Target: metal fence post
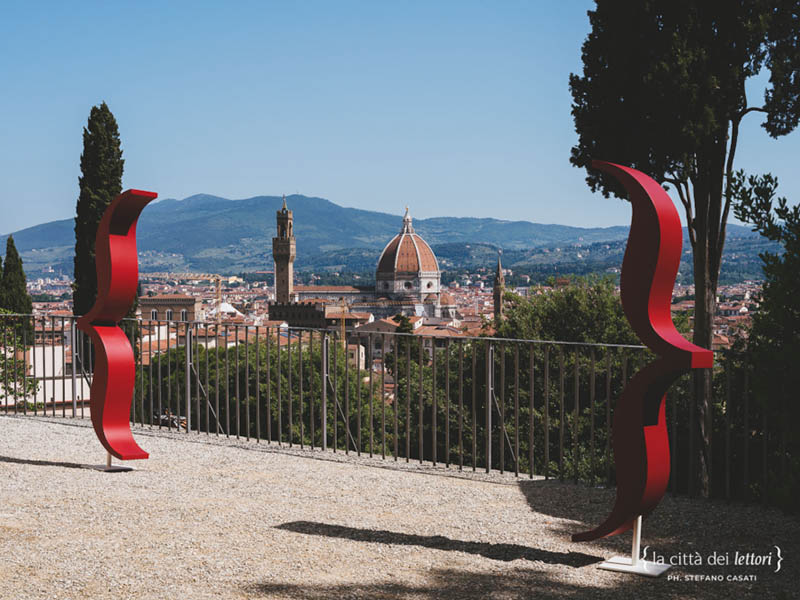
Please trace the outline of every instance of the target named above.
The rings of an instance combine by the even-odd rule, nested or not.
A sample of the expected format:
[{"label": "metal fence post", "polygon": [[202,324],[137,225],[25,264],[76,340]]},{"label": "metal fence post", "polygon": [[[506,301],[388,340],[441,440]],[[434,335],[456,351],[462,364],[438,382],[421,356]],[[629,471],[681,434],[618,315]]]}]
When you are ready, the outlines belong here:
[{"label": "metal fence post", "polygon": [[[516,476],[524,465],[519,450],[527,454],[529,476],[537,469],[534,458],[540,461],[545,478],[553,477],[557,457],[559,478],[579,481],[583,474],[579,467],[586,463],[589,483],[612,480],[612,409],[615,390],[625,387],[628,377],[642,363],[641,346],[592,344],[578,345],[554,342],[465,337],[454,342],[443,337],[381,333],[363,334],[367,339],[368,379],[359,363],[350,375],[351,364],[337,346],[340,334],[334,330],[297,328],[288,332],[283,356],[283,336],[278,330],[277,383],[277,438],[282,445],[282,395],[287,397],[289,444],[295,445],[293,425],[298,423],[301,448],[305,447],[305,434],[310,432],[312,450],[316,442],[317,428],[321,427],[319,447],[329,451],[327,404],[331,400],[332,451],[362,449],[385,458],[388,444],[394,443],[394,455],[397,460],[405,436],[406,462],[411,460],[412,437],[416,436],[417,460],[450,466],[457,443],[459,470],[471,445],[473,471],[480,459],[480,442],[483,437],[486,474],[493,472],[494,410],[498,415],[498,472],[510,471],[510,459]],[[266,438],[271,441],[272,413],[271,328],[255,325],[255,381],[251,382],[249,334],[253,326],[232,324],[236,336],[229,354],[227,350],[228,325],[224,335],[215,332],[216,408],[210,402],[209,349],[209,323],[203,332],[199,322],[176,321],[160,322],[148,321],[149,341],[139,338],[137,368],[138,402],[134,391],[132,406],[144,425],[145,389],[150,390],[150,422],[154,417],[171,429],[174,424],[190,433],[195,425],[199,435],[204,418],[208,434],[212,415],[217,421],[216,434],[223,428],[219,400],[219,385],[225,385],[226,405],[222,407],[229,426],[232,413],[240,436],[242,425],[249,440],[251,385],[256,385],[255,439],[260,442],[262,411],[260,404],[261,367],[260,334],[266,328]],[[82,417],[84,401],[78,407],[78,395],[87,396],[83,383],[91,384],[91,355],[80,355],[87,340],[72,317],[62,317],[70,326],[69,336],[62,323],[63,350],[48,349],[47,343],[56,344],[55,320],[48,324],[41,316],[4,315],[0,322],[0,349],[5,350],[0,360],[8,363],[4,381],[0,371],[0,399],[5,388],[5,405],[0,405],[0,413],[12,409],[8,402],[19,399],[18,412],[39,414],[39,393],[42,397],[44,415],[49,415],[46,402],[56,402],[57,373],[56,354],[62,353],[64,366],[71,357],[72,371],[62,377],[62,398],[65,403],[71,380],[72,418]],[[746,356],[741,367],[728,356],[722,363],[724,412],[706,414],[712,424],[725,427],[718,434],[715,470],[709,463],[709,476],[713,491],[729,499],[748,494],[752,483],[764,485],[771,459],[783,451],[785,430],[772,413],[764,414],[753,398]],[[689,431],[685,441],[676,424],[693,423],[697,406],[693,393],[686,400],[675,390],[668,409],[670,428],[670,448],[674,461],[669,486],[673,493],[684,493],[682,465],[687,468],[689,493],[696,493],[694,454],[681,453],[690,442],[697,449],[698,431]],[[485,351],[484,432],[480,433],[480,353]],[[33,340],[25,330],[10,340],[9,318],[35,325]],[[184,401],[180,397],[179,335],[185,332]],[[541,393],[541,433],[535,434],[539,416],[534,414],[535,394]],[[320,334],[319,392],[316,367],[306,361],[317,359],[316,334]],[[149,348],[149,385],[144,385],[144,347]],[[206,382],[199,373],[203,359],[199,348],[205,335]],[[458,423],[451,411],[451,393],[458,394]],[[393,410],[394,433],[386,431],[386,411]],[[236,414],[231,411],[229,387],[235,388]],[[238,352],[240,330],[244,330],[244,351],[241,358]],[[381,440],[375,439],[374,420],[380,418]],[[344,428],[345,448],[338,446],[339,425]],[[166,332],[166,353],[161,348],[162,325]],[[379,383],[380,406],[376,405],[374,386]],[[470,406],[462,406],[464,393],[472,397]],[[219,348],[223,348],[225,367],[221,372]],[[363,404],[369,383],[368,414]],[[288,384],[280,381],[284,362]],[[507,414],[506,400],[512,403],[513,417]],[[584,382],[588,385],[585,406],[582,399]],[[158,391],[158,415],[152,404]],[[513,382],[506,381],[509,369],[513,369]],[[382,364],[376,363],[379,350],[382,360],[392,359]],[[554,417],[558,431],[549,431]],[[369,439],[360,440],[369,425]],[[206,408],[202,409],[201,396],[206,395]],[[441,439],[438,433],[439,424],[445,428]],[[418,373],[413,372],[411,362],[417,362]],[[167,360],[164,374],[161,369],[161,360]],[[313,414],[319,401],[320,417]],[[141,331],[147,321],[137,321]],[[168,404],[160,406],[163,393]],[[418,407],[413,406],[413,397],[418,397]],[[239,415],[243,401],[246,414]],[[580,374],[585,365],[589,376]],[[344,384],[339,400],[339,382]],[[471,442],[461,438],[471,433]],[[127,319],[123,325],[137,324]],[[427,403],[429,383],[431,403]],[[565,404],[573,396],[573,405]],[[427,442],[430,454],[424,453]],[[428,425],[423,419],[430,414]],[[66,416],[66,403],[61,414]]]},{"label": "metal fence post", "polygon": [[72,396],[72,417],[75,418],[77,410],[77,376],[76,372],[77,362],[77,354],[76,349],[77,343],[77,339],[75,323],[76,323],[74,317],[71,321],[71,329],[70,333],[71,343],[71,357],[72,365],[71,374]]},{"label": "metal fence post", "polygon": [[487,342],[486,361],[486,378],[485,427],[486,428],[485,435],[486,472],[489,473],[492,467],[492,441],[491,437],[492,419],[492,412],[491,407],[494,390],[494,349],[492,344]]},{"label": "metal fence post", "polygon": [[188,322],[185,327],[185,385],[186,411],[186,432],[188,433],[191,429],[191,356],[191,331]]},{"label": "metal fence post", "polygon": [[321,396],[321,405],[322,450],[327,451],[327,389],[329,378],[328,356],[329,352],[329,338],[327,332],[324,331],[321,348],[321,375],[322,379]]}]

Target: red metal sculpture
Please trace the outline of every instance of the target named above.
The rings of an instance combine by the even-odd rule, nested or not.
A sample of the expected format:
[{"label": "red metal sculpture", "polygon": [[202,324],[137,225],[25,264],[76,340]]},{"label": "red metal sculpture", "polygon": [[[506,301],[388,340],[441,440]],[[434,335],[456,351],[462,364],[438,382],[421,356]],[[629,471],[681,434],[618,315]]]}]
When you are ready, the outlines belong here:
[{"label": "red metal sculpture", "polygon": [[147,204],[157,197],[156,193],[137,190],[127,190],[115,198],[107,208],[99,225],[96,238],[96,264],[98,288],[97,298],[91,310],[77,322],[77,327],[90,336],[95,350],[94,374],[90,394],[91,418],[96,433],[101,443],[111,455],[123,460],[148,458],[148,453],[141,449],[134,440],[130,428],[130,410],[135,380],[135,366],[133,350],[127,336],[117,324],[127,313],[135,298],[138,282],[138,259],[136,245],[136,223],[141,212]]},{"label": "red metal sculpture", "polygon": [[638,516],[648,516],[661,500],[668,484],[670,469],[670,458],[665,416],[665,393],[677,377],[691,369],[713,367],[713,353],[690,343],[675,329],[670,310],[672,293],[679,265],[682,247],[682,231],[679,216],[670,197],[655,180],[636,170],[604,161],[593,161],[592,166],[615,176],[628,191],[633,210],[631,226],[621,274],[621,298],[626,317],[639,338],[659,357],[636,374],[626,386],[616,407],[613,428],[613,442],[617,481],[616,502],[607,520],[593,530],[572,535],[573,541],[588,541],[622,533],[631,528]]}]

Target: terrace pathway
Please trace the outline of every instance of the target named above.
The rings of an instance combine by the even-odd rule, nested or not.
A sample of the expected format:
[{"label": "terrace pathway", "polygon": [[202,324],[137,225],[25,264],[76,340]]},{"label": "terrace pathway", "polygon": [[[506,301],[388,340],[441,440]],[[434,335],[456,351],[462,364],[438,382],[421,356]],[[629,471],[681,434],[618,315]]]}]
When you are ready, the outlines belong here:
[{"label": "terrace pathway", "polygon": [[284,598],[322,600],[345,598],[707,598],[793,598],[800,575],[800,524],[779,512],[758,507],[667,497],[644,527],[644,544],[664,555],[698,552],[705,560],[713,551],[772,553],[780,546],[784,560],[778,574],[773,567],[678,567],[673,575],[757,575],[756,582],[650,580],[598,570],[593,564],[613,554],[629,552],[629,535],[591,544],[571,544],[569,534],[600,522],[610,507],[614,491],[550,481],[531,481],[505,476],[452,476],[427,468],[386,466],[378,459],[358,459],[210,437],[135,429],[135,436],[151,455],[135,472],[111,474],[79,468],[82,463],[102,462],[104,457],[88,421],[0,416],[0,598],[153,598]]}]

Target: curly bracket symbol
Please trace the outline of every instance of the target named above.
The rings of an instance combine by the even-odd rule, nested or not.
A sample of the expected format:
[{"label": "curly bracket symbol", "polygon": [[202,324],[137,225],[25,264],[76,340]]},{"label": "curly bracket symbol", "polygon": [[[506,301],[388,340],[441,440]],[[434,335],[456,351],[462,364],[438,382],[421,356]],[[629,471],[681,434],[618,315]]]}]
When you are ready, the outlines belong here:
[{"label": "curly bracket symbol", "polygon": [[135,366],[133,350],[128,339],[118,324],[128,311],[135,298],[138,281],[138,261],[136,245],[136,223],[141,212],[147,204],[157,197],[156,193],[129,189],[116,197],[107,208],[99,224],[96,239],[96,264],[98,288],[97,300],[91,310],[77,322],[77,327],[91,338],[95,351],[95,365],[90,397],[91,416],[94,429],[101,443],[110,454],[122,460],[148,458],[148,453],[141,449],[134,440],[130,428],[129,418],[135,380]]},{"label": "curly bracket symbol", "polygon": [[671,199],[656,181],[637,170],[602,161],[593,161],[591,165],[616,177],[628,191],[633,210],[631,226],[621,274],[621,297],[625,315],[638,336],[658,357],[635,375],[626,386],[616,407],[613,428],[613,443],[617,477],[616,501],[609,517],[594,530],[573,535],[572,541],[589,541],[626,532],[639,515],[648,516],[664,496],[669,479],[670,459],[665,414],[666,391],[677,377],[691,369],[713,367],[713,353],[690,343],[675,329],[670,310],[672,292],[679,265],[682,246],[682,233],[680,219]]}]

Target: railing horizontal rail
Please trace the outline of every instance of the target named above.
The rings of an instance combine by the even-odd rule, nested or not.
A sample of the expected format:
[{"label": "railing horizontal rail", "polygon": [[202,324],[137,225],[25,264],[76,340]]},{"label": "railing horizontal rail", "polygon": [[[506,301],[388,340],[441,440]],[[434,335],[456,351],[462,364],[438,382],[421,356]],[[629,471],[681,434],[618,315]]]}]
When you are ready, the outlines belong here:
[{"label": "railing horizontal rail", "polygon": [[[121,324],[135,348],[136,384],[131,407],[131,421],[145,427],[174,429],[188,433],[237,437],[262,442],[376,456],[383,460],[427,461],[443,469],[496,470],[522,476],[557,477],[590,483],[614,483],[611,429],[615,404],[627,382],[652,356],[645,346],[467,336],[435,336],[356,328],[341,330],[222,322],[125,319]],[[75,327],[76,317],[0,314],[0,414],[43,414],[87,418],[94,351],[87,337]],[[786,470],[785,444],[778,419],[768,416],[749,381],[755,365],[736,354],[718,352],[710,426],[712,494],[723,498],[762,499],[776,468]],[[667,413],[672,461],[670,492],[687,493],[695,476],[692,386],[687,375],[668,391]]]}]

